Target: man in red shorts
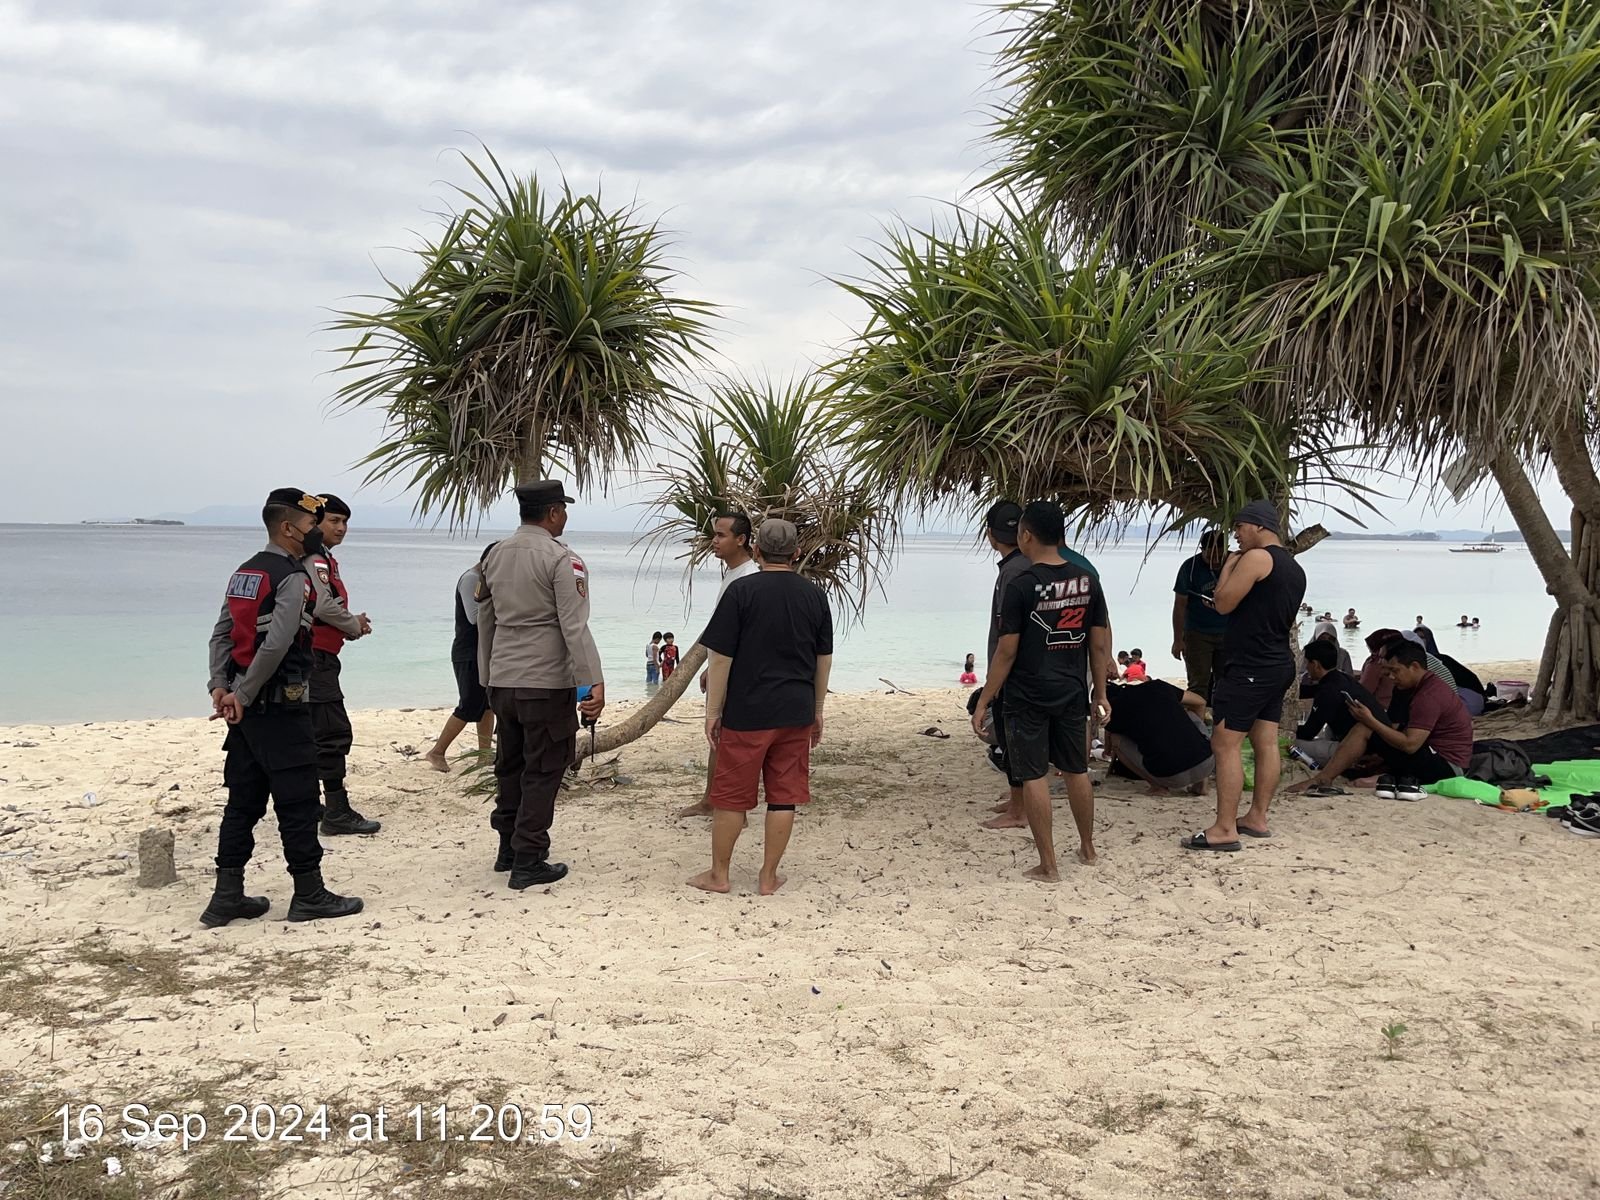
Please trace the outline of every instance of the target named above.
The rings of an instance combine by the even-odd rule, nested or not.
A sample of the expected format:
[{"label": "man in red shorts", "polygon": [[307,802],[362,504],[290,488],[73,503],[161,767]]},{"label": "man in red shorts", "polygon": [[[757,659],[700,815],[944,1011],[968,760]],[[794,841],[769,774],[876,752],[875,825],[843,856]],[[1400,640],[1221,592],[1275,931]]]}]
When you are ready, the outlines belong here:
[{"label": "man in red shorts", "polygon": [[713,811],[711,868],[689,880],[690,885],[707,891],[727,893],[731,855],[764,780],[766,799],[764,862],[757,881],[760,895],[773,895],[785,881],[776,873],[792,832],[795,808],[809,801],[809,750],[822,740],[824,707],[833,650],[832,614],[822,590],[795,572],[797,530],[788,520],[768,519],[757,530],[755,549],[762,570],[728,585],[701,640],[709,653],[706,737],[716,752],[715,771],[707,799]]}]

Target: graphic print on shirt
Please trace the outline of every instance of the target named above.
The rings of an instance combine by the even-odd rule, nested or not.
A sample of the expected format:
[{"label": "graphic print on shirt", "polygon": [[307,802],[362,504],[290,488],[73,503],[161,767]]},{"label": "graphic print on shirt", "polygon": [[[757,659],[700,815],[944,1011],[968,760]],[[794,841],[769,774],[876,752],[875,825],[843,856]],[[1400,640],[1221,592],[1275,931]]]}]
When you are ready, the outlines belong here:
[{"label": "graphic print on shirt", "polygon": [[1084,575],[1034,584],[1035,603],[1029,619],[1046,631],[1045,646],[1050,650],[1079,648],[1087,638],[1086,621],[1091,598],[1091,578]]}]

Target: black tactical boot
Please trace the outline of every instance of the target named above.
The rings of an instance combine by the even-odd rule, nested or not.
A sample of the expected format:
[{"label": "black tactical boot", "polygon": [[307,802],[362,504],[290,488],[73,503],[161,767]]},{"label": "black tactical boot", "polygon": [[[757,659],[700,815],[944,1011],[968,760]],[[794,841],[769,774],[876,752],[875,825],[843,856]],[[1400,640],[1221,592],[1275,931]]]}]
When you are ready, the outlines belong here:
[{"label": "black tactical boot", "polygon": [[200,919],[203,925],[210,927],[224,926],[234,919],[247,919],[261,916],[270,909],[269,898],[245,896],[243,892],[244,868],[218,868],[216,872],[216,881],[213,894]]},{"label": "black tactical boot", "polygon": [[326,787],[327,803],[320,820],[320,829],[323,834],[331,835],[354,834],[374,834],[381,829],[381,822],[368,819],[350,807],[348,793],[342,785],[329,782]]},{"label": "black tactical boot", "polygon": [[361,898],[340,896],[326,889],[319,869],[294,876],[294,894],[286,918],[293,923],[326,918],[335,918],[357,914],[363,910]]},{"label": "black tactical boot", "polygon": [[553,863],[519,852],[515,856],[508,883],[510,888],[520,890],[533,886],[552,883],[565,877],[569,871],[565,863]]},{"label": "black tactical boot", "polygon": [[499,849],[492,869],[496,872],[507,872],[513,868],[515,861],[515,856],[512,846],[510,833],[500,833]]}]

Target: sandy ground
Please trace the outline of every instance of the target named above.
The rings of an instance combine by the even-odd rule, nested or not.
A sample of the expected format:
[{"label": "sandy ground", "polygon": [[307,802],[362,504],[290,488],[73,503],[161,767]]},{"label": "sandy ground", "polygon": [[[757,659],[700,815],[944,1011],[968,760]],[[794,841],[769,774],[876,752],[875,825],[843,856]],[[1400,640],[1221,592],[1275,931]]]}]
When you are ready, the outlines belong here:
[{"label": "sandy ground", "polygon": [[[247,887],[273,898],[269,916],[216,931],[200,928],[222,795],[219,727],[195,720],[0,729],[0,1109],[0,1192],[13,1196],[162,1195],[158,1182],[186,1179],[181,1195],[785,1197],[1578,1197],[1600,1190],[1600,1049],[1594,1039],[1600,912],[1592,901],[1600,844],[1566,835],[1557,822],[1440,798],[1403,805],[1366,796],[1281,801],[1272,838],[1231,856],[1183,853],[1178,836],[1206,824],[1209,800],[1141,796],[1139,786],[1109,781],[1099,791],[1100,867],[1067,866],[1057,888],[1027,883],[1028,835],[977,829],[1004,783],[981,758],[956,692],[836,698],[779,897],[753,896],[760,834],[752,827],[735,856],[735,895],[710,897],[682,885],[708,862],[707,823],[669,815],[698,792],[705,754],[695,704],[623,754],[610,779],[579,782],[558,809],[555,850],[573,873],[551,889],[514,893],[493,872],[486,802],[420,763],[442,711],[356,713],[352,789],[358,809],[385,822],[379,837],[328,839],[327,879],[367,901],[359,918],[295,926],[282,920],[290,892],[269,815]],[[62,1102],[204,1113],[209,1128],[191,1144],[136,1151],[105,1138],[71,1165],[35,1166]],[[526,1140],[454,1143],[473,1131],[472,1102],[518,1104],[530,1131],[545,1104],[592,1111],[593,1136],[550,1151]],[[224,1143],[228,1103],[333,1107],[331,1136],[256,1147]],[[176,831],[179,882],[157,891],[135,888],[137,832],[157,824]],[[369,1146],[345,1140],[351,1122],[385,1105],[390,1140]],[[415,1103],[429,1110],[420,1146],[397,1135]],[[431,1109],[446,1102],[450,1125],[440,1142]],[[1056,831],[1070,848],[1064,800]],[[124,1174],[102,1178],[112,1152]]]}]

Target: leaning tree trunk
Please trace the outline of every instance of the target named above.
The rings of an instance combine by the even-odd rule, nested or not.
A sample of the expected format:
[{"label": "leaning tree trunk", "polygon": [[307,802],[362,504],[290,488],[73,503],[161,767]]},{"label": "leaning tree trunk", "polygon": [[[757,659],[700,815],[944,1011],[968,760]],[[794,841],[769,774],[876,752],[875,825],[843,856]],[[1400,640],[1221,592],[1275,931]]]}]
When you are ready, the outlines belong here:
[{"label": "leaning tree trunk", "polygon": [[[683,695],[706,662],[707,650],[697,642],[682,657],[672,675],[647,702],[644,706],[617,723],[609,725],[602,724],[597,730],[592,753],[597,755],[618,749],[637,740],[651,730]],[[578,738],[578,761],[591,754],[589,738]]]},{"label": "leaning tree trunk", "polygon": [[1491,470],[1556,606],[1547,631],[1531,703],[1547,725],[1594,720],[1597,715],[1597,657],[1600,653],[1600,482],[1582,436],[1576,433],[1551,445],[1551,457],[1563,486],[1574,502],[1570,547],[1563,546],[1521,464],[1508,452],[1502,452],[1491,462]]}]

